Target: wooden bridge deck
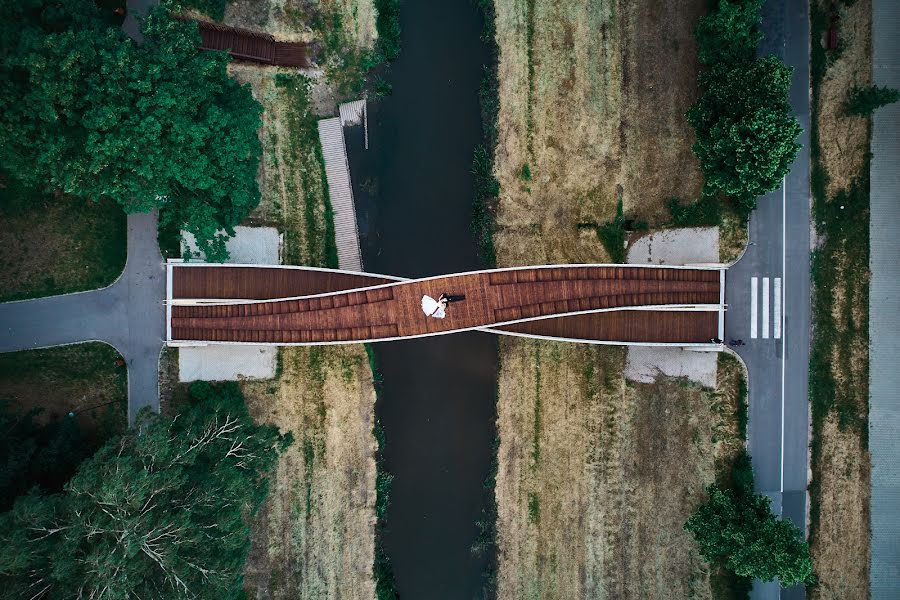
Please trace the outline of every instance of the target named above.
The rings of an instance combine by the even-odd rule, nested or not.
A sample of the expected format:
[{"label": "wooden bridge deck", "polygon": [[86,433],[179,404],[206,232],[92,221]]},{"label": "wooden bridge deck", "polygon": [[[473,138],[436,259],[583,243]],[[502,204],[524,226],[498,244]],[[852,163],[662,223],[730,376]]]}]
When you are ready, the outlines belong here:
[{"label": "wooden bridge deck", "polygon": [[[592,341],[702,344],[718,336],[718,312],[720,308],[720,270],[629,266],[558,266],[476,272],[417,280],[395,281],[381,276],[293,268],[171,264],[170,268],[170,337],[172,342],[202,341],[283,344],[347,343],[440,334],[458,330],[490,328],[499,332]],[[466,300],[450,304],[445,320],[427,317],[420,308],[422,295],[438,296],[442,293],[465,294]]]}]

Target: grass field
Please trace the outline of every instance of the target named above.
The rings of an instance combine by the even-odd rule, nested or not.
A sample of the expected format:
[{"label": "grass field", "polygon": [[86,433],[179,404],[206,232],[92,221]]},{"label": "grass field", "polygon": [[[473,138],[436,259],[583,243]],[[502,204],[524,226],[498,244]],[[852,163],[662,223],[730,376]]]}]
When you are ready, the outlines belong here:
[{"label": "grass field", "polygon": [[321,348],[285,348],[281,352],[282,370],[276,382],[243,383],[251,413],[258,420],[294,432],[295,442],[279,461],[269,494],[253,525],[253,548],[245,570],[248,595],[259,598],[373,598],[375,585],[373,577],[375,513],[375,440],[373,435],[375,395],[369,365],[362,345]]},{"label": "grass field", "polygon": [[739,386],[734,364],[723,360],[717,392],[675,378],[663,378],[652,384],[632,384],[623,380],[625,349],[522,340],[502,340],[498,425],[500,437],[497,484],[499,565],[498,598],[556,598],[605,597],[710,598],[712,588],[709,571],[682,525],[704,496],[704,488],[715,480],[743,444],[737,424]]},{"label": "grass field", "polygon": [[93,342],[53,348],[0,354],[0,400],[9,401],[13,407],[23,412],[36,408],[42,409],[37,422],[46,422],[67,417],[68,413],[75,412],[80,426],[93,441],[99,443],[113,434],[123,432],[127,424],[127,368],[116,350],[107,344]]},{"label": "grass field", "polygon": [[111,284],[121,273],[125,267],[127,248],[127,230],[126,217],[121,207],[111,201],[93,202],[71,198],[35,195],[30,197],[9,197],[10,190],[6,190],[0,202],[0,301],[18,300],[95,289]]},{"label": "grass field", "polygon": [[870,459],[868,451],[868,378],[869,200],[868,159],[871,124],[867,118],[844,116],[843,106],[847,93],[854,85],[871,85],[871,0],[862,0],[840,8],[841,48],[826,53],[817,42],[828,27],[831,3],[812,1],[813,45],[812,71],[814,120],[811,135],[813,213],[820,240],[812,260],[814,291],[814,334],[810,371],[810,391],[812,410],[811,552],[818,584],[811,589],[810,598],[868,598],[870,543]]},{"label": "grass field", "polygon": [[[659,224],[668,220],[666,201],[673,196],[689,199],[697,197],[703,180],[691,148],[693,133],[683,115],[696,97],[697,59],[691,29],[706,5],[703,1],[647,0],[631,3],[604,0],[575,4],[538,0],[519,2],[496,0],[496,33],[501,58],[498,71],[500,103],[495,173],[502,187],[495,239],[499,264],[507,265],[537,262],[584,262],[605,260],[606,254],[593,230],[577,228],[578,223],[606,223],[615,217],[618,200],[622,199],[625,216]],[[525,182],[521,176],[527,164],[530,177]]]},{"label": "grass field", "polygon": [[[722,359],[715,391],[664,376],[651,385],[624,381],[625,349],[502,339],[498,405],[497,542],[499,555],[498,598],[652,597],[695,598],[727,597],[730,580],[706,566],[682,525],[704,496],[704,488],[726,472],[735,453],[743,447],[740,412],[742,370],[734,359]],[[625,219],[646,220],[653,228],[669,221],[668,198],[696,199],[703,181],[691,149],[693,134],[683,115],[695,99],[698,66],[692,30],[707,3],[648,0],[637,2],[595,1],[577,5],[546,0],[495,0],[497,41],[501,52],[498,73],[499,118],[494,170],[501,187],[494,239],[499,267],[538,263],[607,262],[612,258],[594,230],[578,223],[611,223],[621,202]],[[723,259],[741,247],[740,226],[723,233]]]}]

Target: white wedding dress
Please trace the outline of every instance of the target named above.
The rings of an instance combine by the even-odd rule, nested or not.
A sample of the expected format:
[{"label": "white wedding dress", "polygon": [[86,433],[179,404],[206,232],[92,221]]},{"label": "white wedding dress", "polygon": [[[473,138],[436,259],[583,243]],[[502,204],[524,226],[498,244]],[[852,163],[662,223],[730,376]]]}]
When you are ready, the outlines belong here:
[{"label": "white wedding dress", "polygon": [[423,295],[421,302],[421,306],[423,311],[427,316],[431,316],[437,318],[443,318],[446,316],[444,306],[436,300],[428,295]]}]

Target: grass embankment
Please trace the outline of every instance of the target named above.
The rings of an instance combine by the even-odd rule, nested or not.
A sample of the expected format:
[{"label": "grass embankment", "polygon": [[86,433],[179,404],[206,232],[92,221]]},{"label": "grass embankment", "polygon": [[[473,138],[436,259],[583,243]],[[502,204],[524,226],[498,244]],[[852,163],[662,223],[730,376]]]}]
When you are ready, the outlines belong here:
[{"label": "grass embankment", "polygon": [[125,267],[127,248],[127,230],[126,217],[120,206],[110,201],[94,202],[28,192],[4,187],[0,199],[0,295],[0,302],[97,289],[113,283]]},{"label": "grass embankment", "polygon": [[652,384],[631,384],[624,380],[625,349],[501,339],[499,466],[496,485],[500,558],[498,597],[566,598],[615,596],[632,597],[708,597],[712,590],[728,589],[731,584],[725,573],[713,578],[682,525],[704,496],[705,486],[728,474],[732,460],[743,447],[736,416],[740,405],[740,367],[723,360],[717,392],[675,378],[662,378]]},{"label": "grass embankment", "polygon": [[[871,1],[859,0],[850,6],[811,1],[812,26],[812,118],[811,139],[813,212],[819,242],[812,259],[814,333],[810,369],[810,397],[812,413],[812,464],[810,544],[818,583],[810,589],[810,598],[868,598],[869,581],[870,533],[869,526],[870,474],[868,439],[869,178],[870,118],[845,115],[843,105],[853,86],[868,86],[872,80],[871,53]],[[833,14],[840,14],[840,44],[838,50],[825,52],[820,42]]]},{"label": "grass embankment", "polygon": [[[682,525],[703,498],[706,485],[723,477],[743,443],[739,414],[741,369],[723,358],[716,391],[664,376],[653,384],[631,384],[624,379],[625,349],[503,338],[500,343],[501,366],[498,397],[497,542],[499,553],[497,597],[702,597],[740,586],[723,574],[712,577]],[[692,150],[693,134],[683,114],[696,98],[697,59],[692,30],[706,2],[602,2],[585,8],[543,0],[520,3],[498,0],[494,3],[500,59],[497,71],[499,104],[493,171],[500,185],[494,239],[498,265],[608,261],[622,257],[606,247],[624,242],[624,222],[629,220],[658,226],[672,219],[666,203],[673,196],[698,197],[703,182]],[[578,228],[578,224],[610,224],[599,237],[596,226]]]},{"label": "grass embankment", "polygon": [[79,425],[93,443],[100,444],[112,435],[120,433],[127,427],[127,367],[118,352],[105,343],[91,342],[81,344],[43,349],[0,354],[0,400],[7,401],[19,412],[26,412],[34,408],[42,409],[36,420],[39,424],[66,418],[69,412],[74,412]]},{"label": "grass embankment", "polygon": [[[495,173],[501,189],[494,240],[499,264],[609,261],[601,240],[591,228],[578,228],[578,223],[613,223],[621,199],[625,220],[645,221],[652,226],[665,225],[670,218],[666,203],[670,197],[697,198],[702,185],[697,161],[692,152],[693,132],[683,115],[695,100],[698,65],[692,29],[706,3],[647,0],[637,3],[601,2],[586,8],[539,0],[523,3],[496,0],[496,37],[500,46],[498,140]],[[667,36],[658,35],[663,23]]]}]

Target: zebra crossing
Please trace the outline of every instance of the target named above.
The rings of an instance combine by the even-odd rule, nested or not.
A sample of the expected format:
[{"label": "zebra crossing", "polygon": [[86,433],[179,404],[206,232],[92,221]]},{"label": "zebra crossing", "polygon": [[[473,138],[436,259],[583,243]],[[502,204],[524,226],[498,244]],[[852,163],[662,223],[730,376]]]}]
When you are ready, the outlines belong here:
[{"label": "zebra crossing", "polygon": [[750,280],[751,289],[750,304],[750,339],[770,339],[770,332],[772,339],[781,339],[782,333],[782,281],[780,277],[773,278],[752,276]]}]

